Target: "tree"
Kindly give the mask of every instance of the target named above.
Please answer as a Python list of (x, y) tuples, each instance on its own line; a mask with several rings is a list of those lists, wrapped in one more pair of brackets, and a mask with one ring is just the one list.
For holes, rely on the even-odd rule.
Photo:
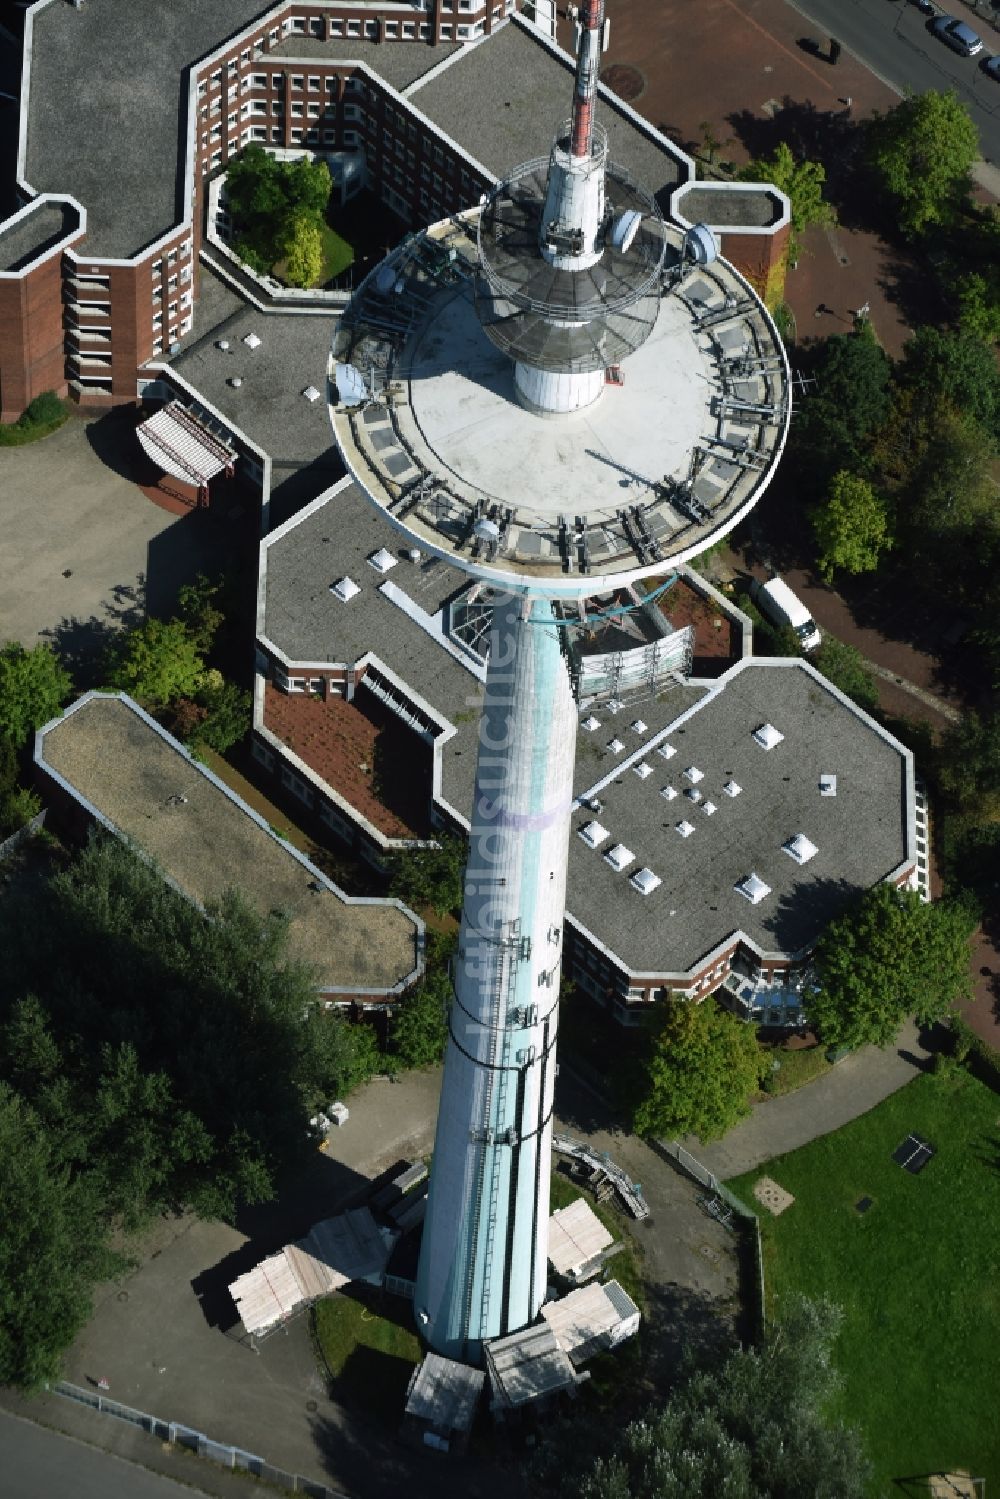
[(829, 1302), (793, 1298), (784, 1309), (781, 1323), (770, 1325), (763, 1348), (738, 1349), (717, 1369), (691, 1374), (661, 1403), (614, 1437), (612, 1455), (598, 1460), (581, 1480), (573, 1463), (563, 1476), (563, 1493), (585, 1499), (776, 1499), (864, 1499), (871, 1474), (856, 1432), (828, 1419), (825, 1412), (838, 1385), (831, 1358), (842, 1318)]
[(448, 1014), (453, 995), (453, 990), (448, 961), (455, 946), (455, 935), (447, 936), (428, 930), (425, 976), (419, 985), (399, 1002), (393, 1013), (390, 1025), (390, 1042), (393, 1053), (404, 1068), (421, 1068), (431, 1066), (443, 1060), (448, 1036)]
[(19, 748), (31, 732), (58, 715), (72, 687), (71, 678), (49, 646), (43, 643), (29, 649), (16, 642), (9, 642), (0, 649), (0, 738)]
[(925, 904), (916, 892), (881, 882), (862, 894), (842, 916), (831, 922), (816, 948), (815, 960), (819, 989), (809, 1000), (809, 1018), (829, 1045), (855, 1048), (867, 1044), (886, 1046), (893, 1040), (904, 1017), (911, 1013), (924, 1025), (942, 1017), (953, 1002), (970, 992), (970, 937), (975, 923), (968, 908), (961, 903), (944, 901)]
[(886, 505), (865, 479), (841, 469), (832, 479), (825, 503), (812, 509), (811, 519), (819, 551), (817, 559), (818, 571), (828, 584), (837, 568), (852, 574), (875, 571), (882, 553), (891, 547), (892, 542)]
[(718, 1007), (711, 995), (700, 1002), (672, 997), (657, 1007), (650, 1019), (650, 1052), (643, 1064), (645, 1092), (634, 1109), (633, 1127), (638, 1134), (653, 1136), (695, 1134), (703, 1141), (718, 1137), (749, 1112), (748, 1097), (759, 1085), (762, 1063), (754, 1028)]
[(87, 1179), (76, 1179), (55, 1159), (41, 1122), (27, 1103), (0, 1081), (0, 1192), (4, 1221), (0, 1244), (0, 1382), (30, 1390), (59, 1377), (60, 1357), (90, 1315), (92, 1289), (97, 1279), (120, 1267), (105, 1245), (105, 1228), (96, 1191)]
[[(299, 245), (315, 246), (333, 184), (326, 162), (302, 159), (280, 163), (259, 145), (249, 145), (227, 169), (227, 204), (233, 220), (237, 252), (256, 270), (267, 270), (284, 254), (290, 237)], [(318, 278), (322, 256), (309, 281), (297, 281), (292, 284), (309, 285)], [(293, 230), (297, 221), (315, 230), (317, 239), (305, 233), (305, 229)], [(301, 258), (302, 248), (295, 248), (295, 257)]]
[(992, 350), (979, 339), (967, 333), (943, 331), (935, 327), (921, 326), (908, 341), (896, 373), (900, 386), (913, 390), (918, 400), (933, 418), (939, 415), (943, 404), (973, 420), (982, 430), (987, 442), (993, 445), (1000, 436), (1000, 375)]
[(971, 169), (979, 153), (978, 132), (965, 106), (953, 91), (942, 93), (931, 90), (906, 98), (885, 114), (875, 116), (866, 127), (866, 155), (880, 189), (890, 194), (903, 232), (916, 238), (931, 229), (952, 224), (968, 199)]
[(285, 1172), (303, 1160), (308, 1148), (308, 1120), (318, 1107), (345, 1093), (372, 1070), (375, 1052), (371, 1031), (323, 1009), (312, 971), (287, 956), (287, 921), (278, 913), (262, 917), (233, 892), (204, 915), (116, 839), (95, 837), (68, 869), (0, 904), (0, 1042), (0, 1078), (23, 1092), (55, 1154), (96, 1186), (104, 1212), (138, 1224), (151, 1213), (190, 1205), (204, 1217), (232, 1217), (238, 1203), (268, 1200)]
[(166, 622), (151, 616), (145, 623), (126, 633), (112, 646), (107, 671), (108, 685), (128, 693), (150, 707), (161, 708), (174, 698), (195, 695), (204, 680), (204, 662), (197, 644), (184, 623), (176, 619)]
[(832, 636), (826, 635), (817, 651), (809, 659), (830, 681), (863, 709), (869, 712), (876, 710), (879, 702), (877, 684), (873, 673), (862, 655), (855, 647)]
[(954, 289), (958, 306), (958, 327), (962, 334), (977, 338), (991, 345), (1000, 340), (1000, 273), (994, 270), (989, 276), (973, 272), (957, 277)]
[(440, 915), (460, 910), (462, 902), (463, 880), (467, 851), (465, 840), (447, 832), (436, 843), (407, 849), (396, 855), (391, 868), (390, 892), (411, 906), (429, 905)]
[(950, 806), (959, 811), (977, 813), (983, 821), (1000, 820), (1000, 712), (982, 713), (971, 709), (943, 735), (937, 760), (936, 777), (940, 788)]
[(833, 207), (823, 199), (823, 186), (826, 176), (825, 169), (820, 163), (796, 159), (788, 145), (782, 141), (771, 157), (753, 160), (738, 173), (741, 180), (771, 183), (789, 196), (791, 207), (791, 222), (792, 232), (789, 248), (790, 261), (794, 264), (798, 256), (798, 236), (814, 225), (828, 225), (837, 221)]
[(790, 457), (797, 471), (822, 490), (839, 469), (859, 474), (867, 474), (869, 438), (884, 424), (890, 408), (891, 363), (867, 324), (852, 334), (831, 337), (804, 361), (815, 383), (798, 408), (791, 430)]
[(205, 680), (196, 695), (195, 704), (197, 711), (189, 733), (183, 736), (194, 749), (204, 745), (222, 755), (248, 733), (252, 719), (252, 697), (250, 692), (222, 678), (221, 673), (210, 669), (205, 675)]
[(281, 246), (284, 263), (284, 276), (290, 285), (300, 287), (314, 286), (320, 277), (323, 262), (322, 239), (319, 226), (308, 213), (299, 212), (289, 221)]
[(206, 657), (211, 649), (225, 617), (224, 612), (217, 604), (223, 588), (223, 579), (211, 580), (200, 571), (193, 582), (183, 585), (178, 592), (178, 617), (201, 654)]

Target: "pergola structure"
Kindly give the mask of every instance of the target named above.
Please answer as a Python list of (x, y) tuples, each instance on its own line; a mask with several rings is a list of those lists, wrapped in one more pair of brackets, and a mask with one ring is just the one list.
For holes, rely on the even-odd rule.
[(187, 407), (177, 400), (173, 400), (156, 412), (137, 428), (139, 443), (148, 456), (160, 467), (173, 476), (196, 487), (199, 505), (208, 503), (210, 480), (223, 471), (228, 479), (233, 476), (237, 455), (234, 449)]

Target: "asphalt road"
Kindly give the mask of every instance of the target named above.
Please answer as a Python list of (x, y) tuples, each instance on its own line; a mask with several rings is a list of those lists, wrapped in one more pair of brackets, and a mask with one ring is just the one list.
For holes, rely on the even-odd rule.
[(71, 1438), (0, 1411), (0, 1450), (3, 1454), (0, 1490), (4, 1499), (38, 1499), (42, 1496), (70, 1496), (74, 1499), (158, 1499), (192, 1499), (192, 1490), (110, 1454), (85, 1445)]
[(929, 34), (928, 19), (908, 0), (787, 0), (804, 18), (802, 38), (812, 37), (825, 42), (834, 36), (886, 83), (899, 92), (954, 89), (967, 105), (980, 133), (982, 156), (991, 163), (1000, 163), (1000, 82), (983, 72), (982, 63), (991, 55), (1000, 54), (1000, 31), (995, 31), (984, 14), (977, 18), (962, 7), (937, 6), (942, 13), (958, 13), (978, 31), (984, 42), (984, 51), (972, 60), (958, 56)]

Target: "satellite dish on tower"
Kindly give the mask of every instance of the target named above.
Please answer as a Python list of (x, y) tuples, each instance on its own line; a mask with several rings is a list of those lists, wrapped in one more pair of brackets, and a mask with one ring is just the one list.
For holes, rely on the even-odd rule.
[(627, 210), (616, 217), (612, 224), (610, 238), (612, 246), (623, 253), (627, 253), (635, 238), (641, 223), (642, 214), (635, 210)]
[(362, 405), (366, 401), (368, 394), (367, 386), (364, 377), (353, 364), (337, 362), (335, 366), (335, 382), (342, 404), (347, 407)]
[(701, 223), (693, 225), (686, 233), (684, 243), (684, 256), (699, 265), (707, 265), (718, 259), (719, 249), (715, 236), (707, 225)]

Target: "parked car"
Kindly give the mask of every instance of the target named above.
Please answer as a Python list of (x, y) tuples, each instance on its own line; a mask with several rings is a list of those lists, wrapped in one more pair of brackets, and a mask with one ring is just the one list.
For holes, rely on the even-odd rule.
[(996, 80), (1000, 81), (1000, 55), (996, 55), (988, 59), (983, 70), (991, 77)]
[(914, 4), (924, 15), (933, 16), (937, 14), (937, 9), (934, 0), (910, 0), (910, 3)]
[(764, 615), (777, 625), (789, 627), (796, 633), (802, 650), (808, 652), (820, 645), (822, 637), (818, 628), (804, 605), (779, 576), (762, 583), (755, 579), (751, 584), (750, 596)]
[(931, 29), (934, 35), (954, 51), (966, 57), (976, 56), (983, 48), (983, 42), (968, 24), (956, 18), (941, 15), (932, 24)]

